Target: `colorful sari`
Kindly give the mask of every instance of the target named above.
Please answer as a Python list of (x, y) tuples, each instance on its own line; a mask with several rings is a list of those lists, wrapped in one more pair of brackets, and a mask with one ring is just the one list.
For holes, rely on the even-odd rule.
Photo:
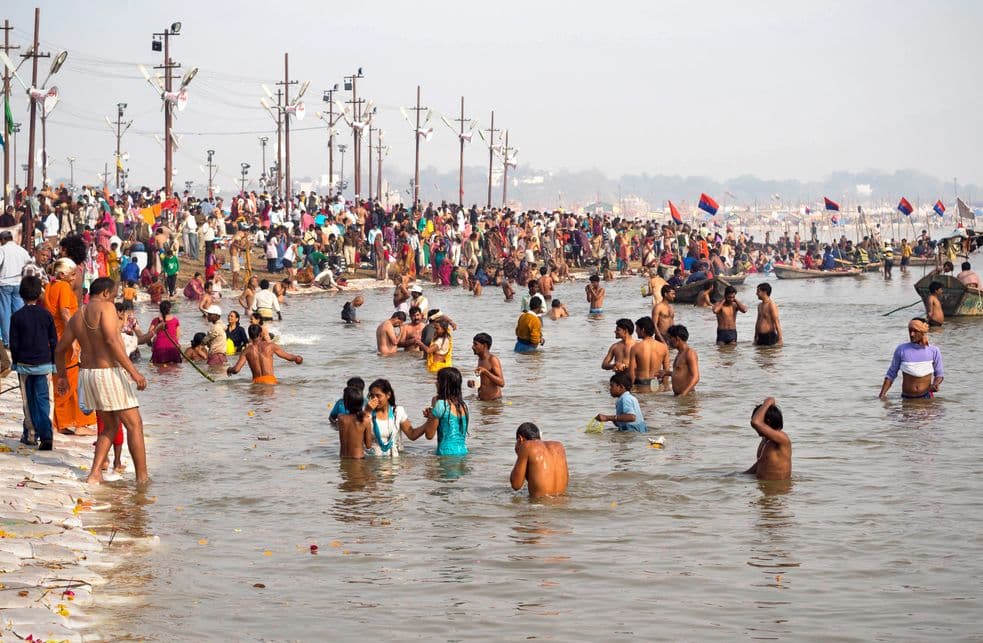
[[(84, 414), (81, 410), (78, 397), (79, 359), (79, 345), (75, 341), (70, 354), (66, 355), (66, 373), (68, 384), (67, 392), (61, 396), (55, 389), (54, 428), (61, 433), (74, 433), (95, 435), (96, 413)], [(65, 330), (66, 323), (61, 316), (61, 309), (67, 309), (72, 316), (78, 309), (78, 301), (70, 282), (58, 279), (47, 286), (44, 296), (44, 305), (54, 319), (57, 335), (60, 340)]]

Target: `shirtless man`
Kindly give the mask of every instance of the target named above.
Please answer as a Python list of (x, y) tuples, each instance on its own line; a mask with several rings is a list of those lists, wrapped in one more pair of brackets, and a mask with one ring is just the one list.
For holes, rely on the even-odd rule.
[(694, 305), (698, 308), (710, 308), (713, 304), (710, 295), (715, 285), (713, 281), (708, 281), (698, 294)]
[(245, 313), (248, 314), (252, 308), (252, 306), (258, 286), (258, 277), (252, 276), (245, 285), (243, 290), (238, 299), (238, 303), (242, 306)]
[[(647, 290), (642, 293), (643, 297), (653, 297), (653, 312), (655, 307), (662, 299), (662, 287), (668, 284), (659, 274), (657, 269), (653, 268), (647, 284)], [(653, 314), (653, 319), (655, 318)]]
[(758, 446), (756, 462), (744, 473), (756, 475), (758, 480), (786, 480), (790, 478), (792, 465), (791, 459), (792, 451), (790, 438), (783, 430), (783, 416), (780, 409), (775, 404), (774, 398), (768, 397), (753, 410), (751, 425), (762, 439)]
[(590, 278), (590, 283), (585, 288), (586, 298), (589, 305), (589, 314), (595, 315), (603, 313), (603, 309), (605, 293), (605, 289), (600, 286), (600, 276), (594, 273)]
[(110, 448), (121, 423), (126, 428), (129, 451), (134, 464), (137, 483), (141, 485), (149, 482), (142, 419), (133, 387), (141, 391), (146, 387), (146, 380), (135, 368), (127, 355), (119, 329), (119, 322), (114, 303), (116, 284), (111, 278), (98, 278), (89, 287), (90, 302), (69, 320), (55, 350), (56, 377), (55, 386), (60, 395), (67, 393), (66, 355), (72, 348), (74, 342), (78, 340), (81, 350), (79, 381), (86, 406), (96, 411), (105, 429), (97, 438), (95, 453), (86, 482), (96, 484), (102, 483), (102, 465), (107, 459)]
[(557, 297), (552, 301), (550, 310), (547, 314), (547, 317), (554, 321), (556, 321), (562, 318), (569, 317), (569, 313), (565, 305)]
[(661, 292), (662, 300), (653, 307), (653, 313), (651, 318), (655, 324), (655, 339), (666, 344), (666, 333), (669, 327), (674, 324), (674, 310), (672, 303), (675, 301), (676, 289), (672, 286), (668, 284), (662, 287)]
[(942, 282), (932, 281), (929, 286), (929, 293), (925, 301), (926, 315), (929, 326), (934, 327), (939, 327), (943, 326), (944, 320), (944, 314), (941, 303), (940, 297), (943, 287)]
[(408, 312), (410, 308), (409, 302), (411, 297), (407, 286), (408, 282), (408, 276), (397, 274), (392, 277), (395, 288), (393, 295), (393, 304), (394, 310), (398, 310)]
[(783, 342), (783, 336), (777, 306), (771, 298), (772, 289), (770, 283), (761, 283), (756, 290), (756, 294), (760, 302), (758, 306), (757, 317), (755, 325), (754, 344), (760, 346), (781, 346)]
[(615, 336), (618, 340), (610, 346), (608, 351), (602, 362), (601, 368), (604, 370), (611, 370), (618, 372), (628, 370), (629, 366), (631, 347), (635, 344), (633, 337), (635, 326), (631, 320), (626, 318), (616, 320)]
[(524, 483), (528, 482), (528, 491), (531, 498), (562, 494), (567, 487), (569, 476), (565, 450), (559, 441), (542, 441), (539, 428), (533, 423), (527, 422), (520, 425), (517, 430), (515, 450), (517, 459), (510, 476), (512, 490), (520, 490)]
[(274, 373), (273, 359), (274, 355), (299, 365), (303, 363), (303, 357), (285, 352), (279, 345), (268, 340), (263, 337), (263, 328), (259, 325), (251, 324), (248, 329), (248, 335), (250, 342), (242, 352), (235, 365), (227, 369), (227, 375), (231, 376), (238, 373), (244, 365), (248, 363), (252, 376), (252, 383), (274, 385), (278, 383)]
[[(677, 355), (673, 363), (672, 369), (669, 373), (672, 379), (672, 388), (674, 396), (686, 395), (693, 391), (700, 378), (698, 357), (694, 349), (688, 346), (688, 331), (684, 325), (673, 325), (668, 329), (667, 334), (669, 345), (677, 351)], [(660, 375), (666, 375), (667, 371), (661, 371)]]
[[(473, 339), (472, 350), (479, 360), (474, 375), (479, 378), (477, 394), (479, 400), (493, 400), (502, 398), (502, 388), (506, 385), (499, 358), (491, 353), (492, 337), (486, 333), (477, 333)], [(474, 379), (468, 379), (468, 386), (473, 389), (476, 383)]]
[(540, 292), (544, 297), (546, 305), (550, 305), (553, 298), (553, 293), (554, 283), (553, 278), (549, 271), (548, 267), (545, 265), (540, 268), (539, 286)]
[(652, 392), (651, 383), (653, 378), (662, 378), (662, 384), (659, 388), (660, 392), (667, 389), (669, 360), (667, 344), (655, 340), (653, 336), (655, 329), (654, 323), (650, 317), (642, 317), (635, 321), (635, 330), (640, 341), (633, 344), (629, 351), (629, 363), (627, 371), (636, 392)]
[(902, 399), (931, 399), (939, 389), (944, 379), (943, 361), (939, 349), (935, 346), (930, 346), (928, 342), (929, 325), (926, 319), (914, 318), (908, 323), (909, 342), (897, 346), (894, 352), (891, 364), (886, 374), (879, 395), (883, 400), (900, 371), (902, 375)]
[(747, 313), (748, 308), (736, 299), (736, 288), (728, 285), (725, 290), (724, 300), (714, 305), (712, 309), (717, 319), (717, 330), (716, 343), (720, 345), (737, 344), (736, 316), (738, 312)]
[(398, 336), (396, 330), (400, 328), (406, 320), (406, 313), (399, 311), (395, 311), (391, 317), (383, 322), (377, 327), (376, 334), (377, 346), (378, 354), (382, 356), (395, 355), (398, 351)]
[(239, 229), (234, 234), (229, 247), (230, 260), (232, 273), (232, 281), (231, 286), (233, 289), (238, 288), (240, 276), (240, 257), (248, 252), (248, 246), (249, 242), (244, 230)]
[(422, 313), (418, 307), (413, 306), (409, 308), (409, 322), (401, 326), (397, 345), (407, 351), (415, 352), (419, 350), (418, 343), (421, 339), (422, 333), (426, 325), (423, 321), (423, 317)]

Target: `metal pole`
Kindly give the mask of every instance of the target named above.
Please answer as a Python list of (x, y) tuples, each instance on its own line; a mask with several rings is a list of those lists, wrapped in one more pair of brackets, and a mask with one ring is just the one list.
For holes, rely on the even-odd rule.
[(494, 146), (494, 136), (495, 132), (494, 123), (494, 110), (491, 111), (491, 122), (489, 130), (489, 139), (488, 143), (489, 147), (489, 163), (488, 180), (487, 203), (486, 207), (490, 210), (492, 199), (492, 182)]
[(120, 176), (121, 154), (121, 121), (123, 114), (123, 106), (121, 103), (117, 105), (118, 109), (116, 139), (116, 158), (115, 181), (117, 192), (120, 188)]
[(261, 173), (266, 173), (266, 146), (268, 141), (268, 137), (260, 137), (261, 147), (261, 152), (262, 158)]
[(207, 150), (208, 168), (208, 197), (209, 199), (213, 198), (213, 162), (214, 150)]
[[(27, 187), (29, 198), (32, 194), (34, 187), (34, 166), (36, 138), (36, 125), (37, 103), (32, 97), (29, 101), (30, 105), (29, 143), (28, 158)], [(31, 87), (37, 87), (37, 79), (38, 73), (40, 8), (35, 8), (35, 14), (33, 44), (30, 54), (32, 58), (32, 82)], [(28, 215), (24, 220), (22, 243), (29, 251), (32, 247), (33, 231), (34, 226), (33, 213), (29, 210)]]
[[(291, 214), (291, 192), (290, 157), (289, 115), (285, 111), (284, 116), (284, 137), (285, 159), (285, 183), (286, 215)], [(284, 52), (284, 101), (285, 105), (289, 105), (289, 84), (288, 53)]]
[(464, 158), (464, 123), (465, 119), (464, 106), (464, 98), (462, 95), (461, 100), (460, 133), (459, 139), (460, 145), (459, 178), (459, 205), (463, 210), (464, 206), (463, 170)]
[(509, 148), (509, 144), (508, 140), (509, 136), (509, 131), (505, 129), (505, 144), (503, 150), (503, 201), (502, 206), (504, 210), (507, 206), (508, 171), (508, 163), (509, 159), (508, 154)]
[(372, 201), (373, 171), (371, 159), (372, 151), (372, 135), (374, 128), (370, 125), (368, 129), (368, 148), (369, 152), (368, 175), (368, 199), (370, 203)]
[[(377, 177), (377, 190), (376, 194), (378, 199), (382, 201), (382, 152), (381, 135), (377, 139), (378, 166)], [(371, 154), (370, 156), (370, 162), (371, 160)]]
[[(164, 131), (165, 154), (165, 178), (164, 187), (167, 198), (170, 198), (172, 191), (172, 147), (171, 136), (172, 116), (170, 103), (165, 99), (164, 105), (165, 133)], [(171, 61), (169, 53), (169, 44), (170, 28), (166, 28), (164, 32), (164, 68), (165, 92), (172, 92), (171, 66)]]
[[(5, 142), (3, 153), (4, 166), (3, 183), (3, 204), (13, 203), (13, 198), (9, 195), (11, 182), (10, 177), (11, 153), (11, 130), (8, 122), (4, 114), (2, 115), (3, 125), (3, 138)], [(18, 48), (10, 45), (10, 31), (14, 28), (10, 25), (9, 20), (5, 19), (3, 28), (4, 32), (4, 52), (9, 55), (12, 50)], [(9, 102), (10, 90), (10, 71), (4, 65), (3, 84), (3, 97)], [(15, 170), (14, 175), (16, 184), (16, 158), (14, 161)]]
[(42, 189), (44, 189), (48, 182), (47, 177), (47, 166), (46, 143), (46, 120), (47, 116), (42, 111), (41, 118), (41, 133), (42, 142), (41, 146), (42, 156)]
[(329, 173), (328, 177), (329, 189), (329, 196), (333, 196), (335, 186), (333, 176), (333, 153), (334, 147), (333, 140), (334, 131), (333, 126), (334, 122), (333, 107), (333, 90), (329, 95), (331, 99), (329, 102), (329, 119), (328, 124), (329, 128), (328, 151), (328, 165)]
[(276, 184), (276, 194), (279, 196), (283, 194), (282, 189), (282, 131), (283, 107), (283, 93), (281, 89), (278, 89), (277, 94), (277, 161)]
[(413, 205), (414, 209), (419, 209), (419, 160), (420, 138), (420, 114), (421, 108), (420, 103), (421, 89), (418, 84), (417, 91), (416, 118), (415, 145), (415, 158), (414, 181), (414, 196)]
[[(359, 128), (353, 128), (353, 157), (354, 179), (354, 192), (357, 202), (357, 197), (361, 195), (360, 170), (360, 132)], [(353, 74), (351, 78), (352, 82), (352, 105), (353, 121), (358, 121), (360, 117), (359, 112), (359, 106), (357, 98), (357, 74)]]

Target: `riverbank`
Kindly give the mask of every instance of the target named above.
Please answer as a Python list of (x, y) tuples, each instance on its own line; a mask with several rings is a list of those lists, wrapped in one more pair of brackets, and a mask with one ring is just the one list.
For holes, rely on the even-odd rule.
[[(53, 451), (42, 452), (19, 443), (23, 415), (19, 389), (5, 390), (17, 385), (16, 375), (2, 380), (4, 394), (0, 397), (0, 573), (0, 639), (77, 641), (101, 639), (98, 617), (94, 614), (95, 592), (108, 583), (107, 575), (134, 547), (155, 544), (156, 538), (133, 541), (116, 530), (108, 491), (87, 487), (83, 481), (91, 461), (93, 438), (55, 435)], [(108, 599), (100, 594), (100, 603)], [(127, 470), (124, 479), (133, 475)]]

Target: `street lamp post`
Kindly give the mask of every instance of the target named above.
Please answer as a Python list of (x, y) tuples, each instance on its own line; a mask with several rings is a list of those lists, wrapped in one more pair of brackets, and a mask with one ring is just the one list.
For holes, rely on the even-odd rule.
[[(153, 38), (152, 45), (152, 50), (156, 52), (163, 50), (164, 61), (162, 65), (155, 66), (156, 69), (163, 69), (164, 75), (164, 92), (169, 94), (172, 90), (172, 70), (181, 67), (180, 63), (173, 62), (170, 57), (169, 38), (180, 34), (182, 22), (175, 22), (161, 32), (152, 34)], [(169, 198), (172, 193), (172, 177), (173, 153), (171, 137), (172, 117), (171, 104), (164, 100), (164, 135), (165, 165), (164, 169), (165, 179), (165, 192)], [(161, 47), (161, 37), (163, 41), (163, 47)]]
[(247, 178), (247, 174), (250, 167), (250, 164), (243, 162), (241, 165), (241, 194), (245, 195), (245, 187)]
[(209, 149), (207, 152), (208, 178), (208, 198), (211, 199), (213, 198), (213, 166), (213, 158), (215, 154), (215, 150)]
[(74, 195), (75, 186), (74, 181), (74, 164), (77, 158), (70, 156), (66, 158), (70, 166), (70, 183), (69, 188), (71, 193)]
[(340, 177), (337, 188), (339, 195), (347, 186), (344, 179), (344, 168), (345, 154), (348, 149), (346, 145), (342, 144), (338, 146), (338, 148), (342, 155), (341, 162), (341, 168)]
[[(354, 75), (344, 77), (344, 90), (352, 92), (352, 119), (355, 123), (361, 120), (360, 106), (361, 102), (357, 97), (357, 80), (364, 78), (362, 67), (359, 67)], [(354, 190), (356, 195), (361, 195), (361, 167), (360, 163), (361, 157), (360, 153), (361, 143), (361, 129), (353, 127), (353, 154), (354, 180)]]
[(334, 93), (339, 91), (339, 85), (335, 84), (332, 89), (323, 91), (323, 101), (328, 104), (328, 133), (329, 137), (328, 144), (328, 178), (329, 192), (334, 185), (333, 166), (334, 136)]
[(261, 167), (261, 172), (260, 183), (265, 191), (266, 179), (266, 147), (269, 140), (268, 136), (261, 136), (259, 140), (261, 147), (262, 162)]

